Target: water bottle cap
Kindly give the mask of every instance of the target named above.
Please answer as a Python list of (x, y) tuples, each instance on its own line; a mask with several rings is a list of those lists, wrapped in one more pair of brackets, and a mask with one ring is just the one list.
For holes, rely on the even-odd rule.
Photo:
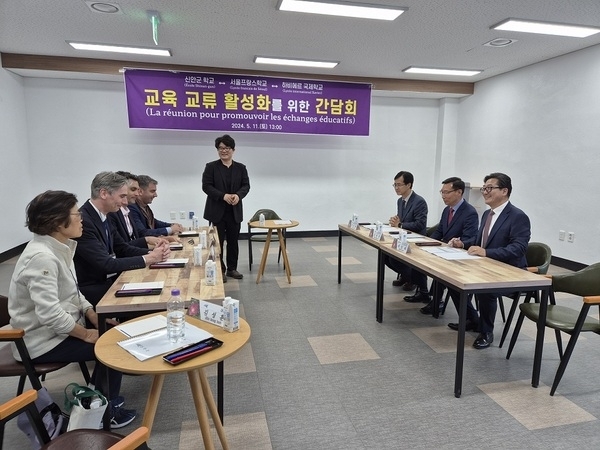
[(176, 288), (175, 288), (171, 290), (171, 295), (174, 296), (179, 296), (180, 294), (180, 290)]

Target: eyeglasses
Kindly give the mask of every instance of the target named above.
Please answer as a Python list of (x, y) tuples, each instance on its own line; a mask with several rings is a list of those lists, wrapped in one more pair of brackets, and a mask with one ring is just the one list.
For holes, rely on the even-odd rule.
[(439, 191), (442, 196), (447, 195), (451, 193), (456, 191), (456, 189), (452, 190), (441, 190)]
[(503, 189), (502, 187), (496, 186), (486, 186), (481, 188), (480, 187), (480, 192), (483, 193), (489, 193), (494, 189)]
[(395, 187), (399, 187), (406, 186), (406, 184), (402, 183), (393, 183), (392, 185), (395, 189)]
[(70, 215), (78, 217), (80, 219), (82, 219), (82, 215), (81, 212), (76, 212), (78, 213), (70, 213)]
[(224, 151), (222, 152), (230, 151), (233, 149), (230, 147), (218, 147), (218, 151)]

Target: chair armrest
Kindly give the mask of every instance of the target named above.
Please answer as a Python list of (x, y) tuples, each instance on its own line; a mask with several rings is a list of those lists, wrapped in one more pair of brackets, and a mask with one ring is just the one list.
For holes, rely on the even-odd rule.
[(587, 296), (582, 298), (584, 303), (593, 304), (600, 304), (600, 296)]
[(25, 408), (29, 404), (33, 402), (37, 399), (37, 392), (35, 389), (31, 389), (18, 396), (6, 402), (0, 406), (0, 420), (4, 420), (4, 419)]
[(533, 267), (527, 267), (527, 270), (532, 273), (537, 273), (539, 272), (539, 268), (535, 266), (531, 266)]
[(126, 436), (120, 441), (109, 448), (108, 450), (131, 450), (135, 449), (139, 446), (147, 441), (149, 437), (149, 430), (146, 426), (141, 426)]
[(23, 329), (6, 329), (4, 330), (0, 330), (0, 341), (12, 341), (23, 338), (25, 333)]

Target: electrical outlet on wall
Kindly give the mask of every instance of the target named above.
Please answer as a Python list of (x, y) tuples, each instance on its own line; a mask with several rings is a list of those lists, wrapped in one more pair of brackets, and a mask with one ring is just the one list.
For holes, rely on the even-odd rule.
[(186, 218), (186, 211), (180, 211), (180, 218), (181, 220), (185, 220)]
[(574, 241), (575, 233), (573, 232), (568, 232), (567, 236), (567, 240), (569, 243), (573, 243)]
[(565, 230), (559, 230), (559, 239), (560, 241), (564, 241), (565, 239), (565, 234), (566, 234)]
[(172, 220), (176, 220), (177, 216), (176, 217), (176, 213), (175, 211), (171, 211), (170, 214), (170, 219)]

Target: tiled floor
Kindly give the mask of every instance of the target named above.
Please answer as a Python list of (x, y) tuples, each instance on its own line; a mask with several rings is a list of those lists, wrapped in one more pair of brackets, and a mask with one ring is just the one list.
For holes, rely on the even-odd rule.
[[(287, 238), (293, 280), (289, 285), (282, 264), (277, 264), (277, 248), (270, 250), (263, 279), (255, 283), (262, 244), (255, 244), (253, 271), (247, 271), (245, 247), (242, 243), (239, 268), (245, 275), (243, 280), (228, 280), (226, 293), (240, 300), (242, 313), (253, 329), (249, 345), (225, 362), (225, 428), (231, 449), (335, 449), (526, 448), (599, 448), (600, 442), (596, 421), (600, 414), (600, 399), (595, 378), (600, 357), (599, 336), (584, 336), (580, 340), (555, 397), (548, 396), (558, 361), (554, 333), (547, 332), (540, 388), (530, 387), (535, 325), (526, 320), (510, 361), (506, 359), (506, 348), (499, 349), (496, 342), (488, 350), (476, 351), (470, 346), (476, 334), (467, 332), (463, 392), (459, 400), (453, 394), (456, 333), (445, 325), (457, 319), (453, 305), (437, 320), (418, 311), (422, 305), (403, 302), (405, 292), (391, 286), (393, 274), (388, 271), (384, 296), (384, 323), (375, 322), (375, 287), (376, 251), (348, 237), (344, 238), (344, 257), (342, 261), (342, 283), (337, 285), (337, 238)], [(185, 378), (166, 380), (150, 444), (152, 448), (192, 449), (201, 446), (195, 413)], [(130, 406), (142, 411), (149, 386), (147, 377), (125, 377), (122, 390)], [(59, 400), (63, 386), (79, 376), (76, 367), (48, 378), (46, 385)], [(18, 430), (8, 429), (4, 448), (23, 448), (25, 440)], [(0, 380), (0, 400), (10, 399), (17, 380)], [(8, 265), (0, 263), (0, 292), (7, 290)], [(579, 308), (580, 299), (562, 295), (558, 301)], [(499, 316), (496, 323), (497, 341), (503, 324)], [(206, 370), (214, 385), (215, 367)], [(140, 424), (139, 418), (123, 432)]]

